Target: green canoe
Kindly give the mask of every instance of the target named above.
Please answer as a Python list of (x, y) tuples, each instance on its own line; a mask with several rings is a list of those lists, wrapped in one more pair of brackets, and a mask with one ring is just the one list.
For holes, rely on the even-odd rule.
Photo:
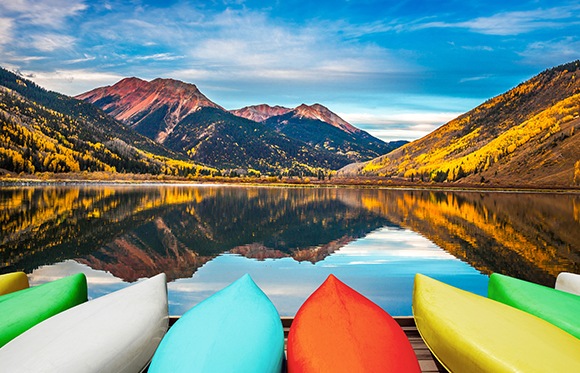
[(87, 282), (84, 274), (80, 273), (33, 287), (0, 296), (0, 341), (0, 347), (32, 327), (48, 318), (65, 310), (87, 301)]
[(492, 299), (529, 313), (547, 321), (571, 334), (577, 338), (580, 338), (580, 296), (547, 287), (500, 274), (495, 273), (490, 276), (488, 288), (488, 297)]

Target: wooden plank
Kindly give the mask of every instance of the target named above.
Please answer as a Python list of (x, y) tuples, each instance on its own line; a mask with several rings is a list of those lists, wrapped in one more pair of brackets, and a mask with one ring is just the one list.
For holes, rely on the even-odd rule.
[[(420, 368), (423, 373), (443, 373), (447, 372), (443, 366), (436, 360), (424, 342), (416, 328), (415, 322), (413, 317), (393, 317), (402, 328), (411, 344), (419, 361)], [(281, 321), (284, 329), (285, 343), (294, 317), (281, 317)], [(178, 317), (170, 317), (170, 326), (174, 324), (178, 319)]]

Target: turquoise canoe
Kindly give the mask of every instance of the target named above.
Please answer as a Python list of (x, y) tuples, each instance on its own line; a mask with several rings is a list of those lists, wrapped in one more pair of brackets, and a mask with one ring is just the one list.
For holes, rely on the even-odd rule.
[(101, 372), (132, 373), (141, 372), (150, 361), (157, 347), (168, 328), (168, 316), (166, 278), (164, 273), (66, 310), (42, 322), (15, 338), (0, 349), (0, 371), (4, 373), (40, 372), (73, 372), (94, 373)]
[(488, 288), (488, 297), (492, 299), (529, 313), (547, 321), (571, 334), (577, 338), (580, 338), (580, 296), (500, 274), (494, 273), (490, 277)]
[(33, 287), (0, 296), (0, 341), (0, 347), (32, 327), (48, 318), (65, 310), (87, 301), (87, 282), (84, 274), (80, 273)]
[(222, 372), (253, 373), (281, 371), (284, 353), (284, 337), (282, 324), (277, 310), (268, 298), (254, 282), (248, 274), (186, 312), (170, 329), (163, 339), (154, 355), (148, 372), (153, 373), (207, 372), (218, 373)]
[(0, 296), (28, 288), (29, 284), (27, 276), (24, 272), (13, 272), (1, 275), (0, 276)]
[(423, 275), (416, 274), (413, 295), (413, 313), (418, 331), (433, 354), (449, 372), (492, 373), (535, 372), (541, 373), (554, 372), (580, 372), (580, 340), (548, 322), (520, 310), (475, 294), (448, 285)]

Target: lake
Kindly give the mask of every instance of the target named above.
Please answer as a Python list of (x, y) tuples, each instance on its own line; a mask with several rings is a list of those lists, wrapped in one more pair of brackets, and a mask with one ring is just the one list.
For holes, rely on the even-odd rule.
[(567, 194), (337, 188), (301, 188), (200, 185), (57, 185), (37, 187), (0, 187), (0, 217), (2, 232), (0, 239), (1, 273), (22, 270), (28, 273), (32, 286), (83, 271), (89, 280), (89, 298), (95, 298), (161, 272), (167, 273), (170, 314), (179, 315), (248, 272), (284, 316), (293, 316), (305, 299), (332, 273), (393, 315), (411, 315), (411, 302), (414, 274), (422, 273), (466, 290), (485, 296), (489, 273), (498, 272), (553, 287), (558, 272), (565, 271), (580, 273), (580, 194)]

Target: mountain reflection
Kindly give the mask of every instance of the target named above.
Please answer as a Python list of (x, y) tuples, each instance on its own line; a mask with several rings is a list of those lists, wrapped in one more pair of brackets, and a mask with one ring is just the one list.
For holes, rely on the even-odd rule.
[(17, 270), (31, 271), (39, 266), (72, 259), (96, 269), (107, 271), (128, 282), (164, 271), (172, 279), (190, 277), (200, 267), (221, 253), (228, 252), (258, 259), (291, 257), (299, 261), (317, 262), (349, 243), (380, 227), (388, 226), (408, 228), (426, 237), (447, 251), (485, 273), (499, 272), (550, 285), (560, 271), (580, 272), (580, 198), (576, 195), (450, 192), (317, 188), (273, 188), (217, 186), (55, 186), (32, 188), (0, 188), (0, 208), (2, 273)]

